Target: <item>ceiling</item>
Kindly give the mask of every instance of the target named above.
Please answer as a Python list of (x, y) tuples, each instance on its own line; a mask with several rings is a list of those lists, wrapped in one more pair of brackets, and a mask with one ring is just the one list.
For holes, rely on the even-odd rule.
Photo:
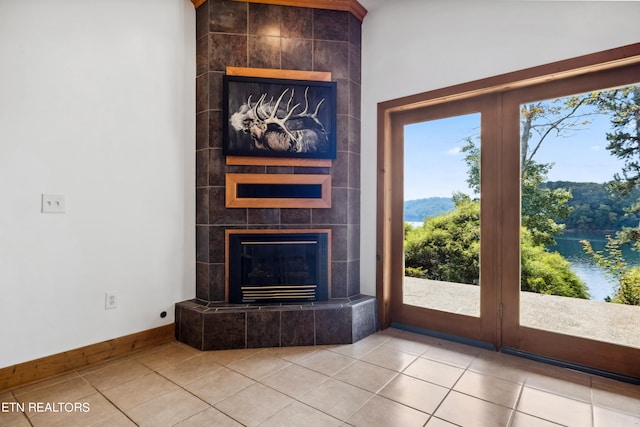
[[(359, 2), (367, 11), (371, 11), (376, 8), (389, 1), (390, 0), (358, 0), (358, 4)], [(396, 2), (400, 0), (395, 0)]]

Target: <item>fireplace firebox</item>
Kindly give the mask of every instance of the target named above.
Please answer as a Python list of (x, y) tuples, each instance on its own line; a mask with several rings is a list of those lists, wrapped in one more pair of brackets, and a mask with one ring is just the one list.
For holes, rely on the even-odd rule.
[(330, 291), (330, 230), (326, 229), (303, 230), (226, 230), (226, 270), (228, 302), (236, 304), (247, 303), (286, 303), (320, 301), (327, 301)]

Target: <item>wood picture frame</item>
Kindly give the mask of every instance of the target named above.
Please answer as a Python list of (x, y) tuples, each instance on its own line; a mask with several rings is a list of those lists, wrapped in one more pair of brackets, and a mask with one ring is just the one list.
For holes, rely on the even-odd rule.
[(223, 151), (226, 156), (290, 158), (299, 159), (336, 159), (336, 101), (336, 82), (328, 81), (288, 79), (230, 75), (223, 76)]
[(331, 208), (331, 175), (313, 174), (237, 174), (227, 173), (226, 178), (226, 196), (225, 207), (230, 208)]
[(306, 159), (285, 158), (263, 157), (239, 156), (226, 156), (226, 165), (238, 165), (242, 166), (246, 165), (257, 166), (290, 166), (296, 167), (332, 168), (332, 159)]

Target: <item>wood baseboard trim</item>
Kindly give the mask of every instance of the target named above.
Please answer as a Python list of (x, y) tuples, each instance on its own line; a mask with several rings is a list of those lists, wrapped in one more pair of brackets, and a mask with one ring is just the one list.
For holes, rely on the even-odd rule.
[(22, 363), (0, 369), (0, 392), (21, 386), (112, 359), (125, 356), (147, 348), (175, 340), (175, 324), (173, 323), (144, 331), (71, 350)]

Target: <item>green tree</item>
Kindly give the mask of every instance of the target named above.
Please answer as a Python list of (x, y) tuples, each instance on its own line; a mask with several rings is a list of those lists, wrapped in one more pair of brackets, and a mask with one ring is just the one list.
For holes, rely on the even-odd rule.
[[(640, 187), (640, 84), (626, 87), (602, 92), (597, 103), (601, 111), (608, 112), (611, 116), (612, 132), (607, 133), (606, 137), (608, 142), (607, 149), (615, 156), (625, 162), (620, 173), (615, 173), (612, 189), (626, 195)], [(620, 245), (631, 244), (636, 250), (640, 250), (640, 223), (634, 227), (626, 227), (617, 233), (615, 239)], [(630, 215), (640, 213), (640, 200), (638, 200), (626, 211)]]
[(584, 247), (585, 252), (591, 256), (608, 274), (614, 286), (614, 293), (613, 297), (607, 297), (607, 301), (623, 304), (634, 305), (640, 305), (640, 267), (630, 267), (624, 259), (621, 248), (621, 242), (607, 235), (607, 242), (604, 251), (595, 251), (589, 242), (585, 240), (581, 241)]
[[(521, 188), (522, 193), (521, 222), (532, 234), (535, 243), (545, 245), (555, 244), (555, 236), (561, 233), (565, 226), (561, 221), (565, 220), (569, 215), (571, 209), (567, 202), (571, 199), (571, 193), (563, 188), (553, 188), (543, 187), (542, 183), (546, 180), (547, 174), (553, 165), (538, 163), (530, 159), (526, 164), (527, 171), (522, 176)], [(471, 138), (466, 138), (467, 143), (462, 148), (467, 166), (467, 183), (476, 195), (480, 193), (480, 150)]]
[(580, 108), (595, 103), (599, 98), (599, 91), (585, 94), (555, 99), (551, 101), (542, 101), (521, 105), (520, 139), (521, 159), (520, 171), (523, 182), (529, 173), (536, 170), (530, 168), (537, 153), (549, 136), (562, 137), (568, 137), (574, 135), (577, 131), (585, 129), (591, 122), (589, 118), (600, 113), (596, 110)]
[[(415, 277), (469, 284), (479, 284), (480, 218), (480, 203), (463, 194), (454, 195), (456, 206), (455, 210), (446, 214), (425, 219), (424, 224), (416, 228), (405, 228), (405, 275)], [(521, 279), (521, 289), (527, 291), (581, 298), (589, 298), (586, 287), (571, 270), (567, 261), (559, 253), (546, 251), (543, 245), (535, 243), (533, 235), (523, 227), (521, 233), (521, 254), (522, 258)]]
[(553, 163), (540, 163), (535, 161), (535, 157), (546, 140), (551, 136), (566, 138), (587, 127), (591, 123), (590, 118), (600, 113), (595, 109), (581, 107), (594, 104), (599, 96), (599, 91), (585, 94), (555, 99), (551, 101), (542, 101), (521, 105), (520, 142), (521, 155), (520, 160), (522, 203), (521, 212), (523, 225), (531, 232), (535, 243), (546, 245), (556, 244), (555, 237), (566, 227), (562, 223), (568, 216), (571, 210), (567, 203), (572, 197), (571, 193), (563, 188), (550, 189), (540, 186), (547, 178), (549, 170), (553, 167)]
[(589, 295), (586, 286), (571, 269), (568, 261), (559, 253), (546, 250), (544, 246), (536, 243), (533, 234), (522, 226), (521, 231), (521, 290), (525, 291), (576, 298), (588, 299)]
[(602, 112), (611, 115), (612, 132), (607, 133), (606, 137), (608, 142), (607, 149), (615, 156), (624, 161), (621, 172), (614, 175), (616, 190), (626, 193), (639, 186), (640, 182), (640, 84), (601, 92), (596, 102)]
[(475, 195), (480, 195), (480, 150), (478, 146), (474, 141), (472, 137), (465, 138), (466, 144), (461, 148), (461, 152), (465, 154), (464, 160), (467, 165), (467, 177), (466, 182)]
[(542, 245), (555, 245), (555, 236), (559, 235), (566, 226), (562, 222), (569, 216), (571, 209), (568, 203), (572, 196), (570, 192), (562, 188), (550, 189), (542, 186), (552, 165), (538, 163), (531, 161), (526, 164), (529, 170), (523, 178), (521, 186), (521, 222), (531, 234), (534, 243)]
[[(599, 107), (601, 112), (610, 114), (612, 129), (606, 136), (608, 142), (607, 149), (615, 156), (624, 161), (621, 172), (615, 174), (612, 189), (623, 194), (628, 194), (640, 187), (640, 84), (601, 92), (593, 103)], [(604, 251), (594, 251), (589, 242), (582, 241), (585, 250), (609, 275), (614, 285), (614, 296), (608, 300), (612, 302), (633, 305), (640, 305), (640, 267), (630, 267), (624, 259), (620, 248), (625, 245), (631, 245), (633, 249), (640, 250), (640, 225), (633, 227), (625, 227), (616, 233), (615, 237), (608, 236)], [(629, 215), (640, 212), (640, 202), (636, 201), (634, 205), (626, 211)]]
[(617, 191), (611, 191), (611, 187), (606, 183), (557, 181), (542, 183), (543, 187), (551, 189), (564, 188), (571, 192), (572, 198), (568, 201), (571, 211), (568, 218), (563, 221), (567, 230), (584, 230), (607, 231), (611, 233), (624, 227), (633, 227), (639, 223), (640, 215), (633, 213), (626, 213), (630, 207), (640, 198), (640, 189), (635, 189), (627, 194), (622, 194)]
[(410, 276), (470, 284), (477, 283), (479, 276), (479, 237), (480, 230), (479, 213), (479, 203), (470, 200), (469, 196), (458, 193), (454, 195), (455, 210), (445, 214), (428, 218), (424, 222), (422, 226), (407, 231), (404, 245), (405, 253), (405, 273)]

